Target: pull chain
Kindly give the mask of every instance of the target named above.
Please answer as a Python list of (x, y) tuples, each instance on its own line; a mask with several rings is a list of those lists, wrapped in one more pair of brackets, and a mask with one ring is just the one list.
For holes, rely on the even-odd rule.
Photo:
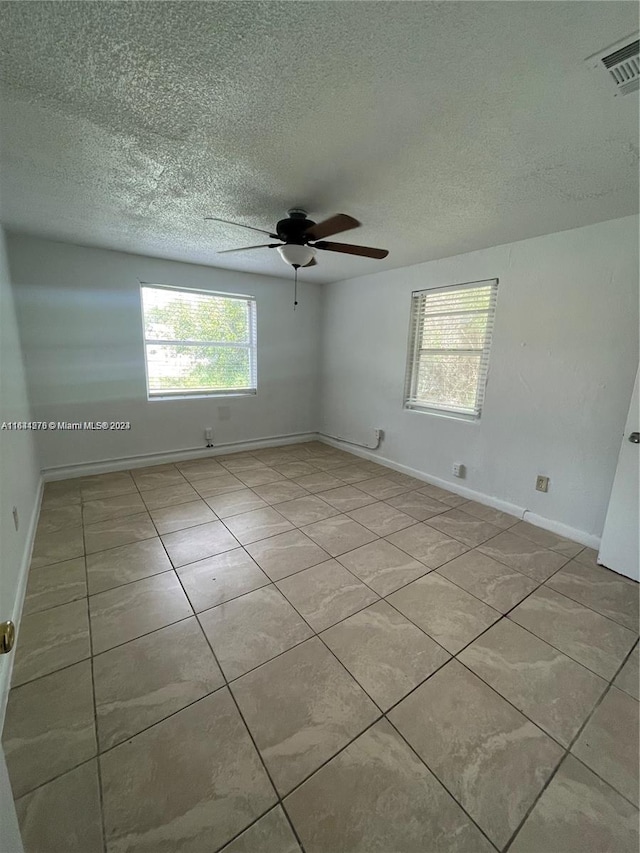
[(297, 284), (298, 266), (294, 267), (294, 312), (296, 309), (297, 304), (298, 306), (297, 295)]

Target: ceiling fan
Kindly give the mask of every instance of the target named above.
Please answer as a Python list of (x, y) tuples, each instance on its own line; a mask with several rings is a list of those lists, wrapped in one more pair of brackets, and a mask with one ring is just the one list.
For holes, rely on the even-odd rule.
[(281, 243), (271, 243), (234, 249), (224, 250), (220, 253), (238, 252), (261, 248), (276, 248), (285, 262), (295, 268), (316, 266), (316, 250), (330, 251), (377, 259), (384, 259), (389, 251), (376, 248), (327, 241), (322, 238), (340, 233), (359, 227), (361, 223), (352, 217), (345, 214), (337, 214), (319, 223), (315, 223), (307, 218), (307, 212), (299, 208), (288, 209), (288, 216), (277, 223), (274, 233), (257, 228), (214, 217), (204, 217), (208, 220), (235, 225), (265, 234), (274, 239), (279, 239)]

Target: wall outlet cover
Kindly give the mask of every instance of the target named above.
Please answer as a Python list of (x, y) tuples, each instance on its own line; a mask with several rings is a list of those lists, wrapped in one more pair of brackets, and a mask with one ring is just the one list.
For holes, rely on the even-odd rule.
[(543, 492), (548, 492), (549, 484), (549, 477), (541, 475), (538, 475), (536, 479), (536, 490)]

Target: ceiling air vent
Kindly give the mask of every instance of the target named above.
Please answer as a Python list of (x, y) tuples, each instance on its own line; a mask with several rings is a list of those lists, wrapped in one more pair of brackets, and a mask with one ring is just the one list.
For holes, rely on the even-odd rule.
[(638, 90), (640, 81), (640, 42), (637, 35), (623, 40), (590, 57), (586, 61), (591, 68), (601, 69), (607, 76), (615, 88), (615, 96), (624, 95)]

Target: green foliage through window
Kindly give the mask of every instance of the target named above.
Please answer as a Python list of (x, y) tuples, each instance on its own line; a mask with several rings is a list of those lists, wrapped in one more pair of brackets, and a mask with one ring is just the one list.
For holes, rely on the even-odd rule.
[(198, 291), (143, 285), (142, 292), (148, 386), (149, 396), (162, 396), (240, 392), (249, 393), (256, 391), (256, 301), (250, 297), (234, 296)]

